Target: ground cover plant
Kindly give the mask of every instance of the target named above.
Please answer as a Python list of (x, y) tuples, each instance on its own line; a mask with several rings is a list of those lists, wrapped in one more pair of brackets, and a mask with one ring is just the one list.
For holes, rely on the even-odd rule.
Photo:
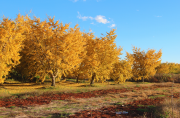
[[(73, 82), (71, 78), (69, 81), (67, 80), (63, 82), (57, 82), (56, 88), (50, 87), (51, 82), (45, 81), (45, 84), (28, 83), (15, 83), (18, 81), (8, 81), (1, 87), (0, 94), (2, 98), (0, 100), (0, 107), (1, 109), (0, 116), (5, 117), (25, 116), (28, 117), (39, 117), (37, 118), (46, 117), (68, 117), (72, 118), (85, 117), (102, 117), (124, 117), (128, 116), (135, 117), (161, 117), (165, 116), (172, 117), (171, 93), (172, 89), (172, 83), (147, 83), (147, 84), (131, 82), (126, 82), (126, 84), (115, 84), (112, 80), (108, 83), (96, 83), (91, 87), (86, 80), (86, 82), (80, 81), (80, 83)], [(178, 101), (179, 93), (179, 84), (174, 84), (173, 93), (174, 91), (173, 105), (174, 109), (173, 113), (174, 117), (179, 115), (179, 110), (179, 99)], [(123, 112), (125, 114), (119, 114)], [(156, 112), (158, 108), (158, 112)]]

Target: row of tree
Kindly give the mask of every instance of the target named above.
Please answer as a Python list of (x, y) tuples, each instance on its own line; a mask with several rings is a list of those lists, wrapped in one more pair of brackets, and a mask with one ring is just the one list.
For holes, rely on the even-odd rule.
[(76, 77), (78, 83), (79, 76), (87, 75), (90, 79), (90, 84), (93, 84), (95, 82), (104, 82), (111, 78), (117, 83), (126, 81), (126, 79), (133, 78), (136, 80), (140, 80), (156, 74), (156, 69), (161, 63), (160, 59), (162, 55), (161, 49), (157, 54), (154, 49), (149, 49), (146, 53), (135, 47), (133, 47), (133, 54), (126, 53), (126, 60), (120, 60), (119, 56), (122, 55), (121, 51), (123, 51), (121, 47), (117, 48), (115, 41), (117, 35), (115, 35), (115, 29), (112, 30), (104, 36), (99, 38), (94, 37), (93, 33), (89, 33), (81, 32), (77, 25), (73, 28), (69, 28), (69, 24), (64, 25), (58, 21), (54, 22), (54, 18), (49, 17), (48, 20), (40, 21), (40, 18), (31, 19), (28, 15), (24, 16), (18, 14), (16, 19), (13, 21), (7, 18), (3, 18), (0, 24), (0, 67), (0, 83), (3, 84), (9, 71), (13, 69), (20, 73), (20, 74), (28, 79), (33, 79), (33, 77), (39, 75), (41, 82), (44, 82), (46, 75), (50, 76), (52, 79), (52, 86), (55, 86), (55, 79), (58, 78), (64, 77), (70, 74)]
[(156, 68), (157, 72), (155, 73), (160, 74), (180, 74), (180, 64), (176, 63), (171, 63), (165, 62), (167, 63), (162, 63), (157, 67)]

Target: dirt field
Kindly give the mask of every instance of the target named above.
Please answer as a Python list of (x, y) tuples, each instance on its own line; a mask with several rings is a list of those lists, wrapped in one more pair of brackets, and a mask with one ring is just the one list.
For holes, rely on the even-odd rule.
[[(8, 82), (1, 86), (0, 87), (0, 96), (2, 97), (0, 100), (0, 118), (22, 118), (20, 117), (29, 118), (59, 118), (63, 117), (76, 118), (93, 118), (116, 118), (120, 117), (129, 118), (134, 117), (138, 118), (145, 117), (149, 118), (162, 117), (171, 117), (173, 113), (174, 118), (178, 118), (180, 115), (179, 111), (180, 105), (179, 97), (180, 89), (180, 84), (166, 83), (144, 83), (146, 84), (138, 83), (132, 83), (128, 82), (124, 84), (114, 85), (114, 82), (106, 83), (102, 84), (98, 83), (94, 83), (94, 87), (90, 87), (88, 83), (81, 83), (77, 84), (70, 81), (63, 82), (57, 83), (55, 88), (51, 87), (51, 83), (49, 82), (39, 85), (31, 83), (14, 83), (9, 84)], [(172, 94), (174, 95), (172, 100)], [(172, 89), (172, 84), (174, 85)]]

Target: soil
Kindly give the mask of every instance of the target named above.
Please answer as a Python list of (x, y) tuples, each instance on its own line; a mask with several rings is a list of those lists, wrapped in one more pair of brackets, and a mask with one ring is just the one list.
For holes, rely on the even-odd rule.
[[(11, 118), (12, 117), (18, 118), (22, 117), (37, 118), (46, 117), (50, 115), (51, 118), (55, 118), (55, 117), (59, 118), (63, 117), (76, 118), (118, 118), (118, 117), (125, 118), (135, 118), (133, 117), (139, 118), (145, 116), (148, 118), (153, 117), (154, 111), (154, 107), (150, 106), (156, 106), (162, 103), (166, 97), (172, 97), (170, 90), (173, 85), (170, 84), (161, 85), (155, 84), (151, 86), (146, 86), (136, 87), (117, 89), (97, 90), (89, 92), (73, 93), (64, 93), (56, 94), (52, 92), (46, 93), (42, 95), (38, 96), (28, 97), (24, 99), (17, 95), (17, 97), (6, 97), (0, 100), (0, 116)], [(155, 95), (165, 95), (165, 97), (158, 97), (153, 99), (148, 98)], [(174, 98), (179, 98), (179, 93), (174, 93)], [(163, 88), (164, 92), (156, 91), (160, 88)], [(178, 88), (179, 86), (177, 83), (174, 87)], [(66, 111), (66, 113), (62, 112)]]

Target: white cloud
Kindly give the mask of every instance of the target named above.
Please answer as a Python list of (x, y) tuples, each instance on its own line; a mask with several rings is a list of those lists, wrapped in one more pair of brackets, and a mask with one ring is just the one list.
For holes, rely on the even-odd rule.
[[(106, 16), (98, 15), (94, 18), (90, 16), (81, 16), (81, 15), (78, 11), (78, 15), (77, 18), (82, 19), (84, 21), (88, 19), (95, 20), (99, 23), (104, 23), (102, 24), (110, 23), (110, 21), (109, 21), (104, 17)], [(94, 24), (94, 22), (90, 23), (93, 24)], [(110, 17), (109, 19), (111, 19)]]
[(117, 26), (114, 24), (110, 25), (112, 26), (108, 26), (111, 28)]
[(93, 17), (90, 16), (89, 18), (92, 20), (93, 20)]
[(88, 19), (88, 18), (92, 20), (93, 18), (94, 17), (84, 16), (82, 17), (80, 13), (78, 11), (78, 17), (77, 15), (78, 18), (83, 20), (84, 21)]
[(108, 20), (104, 18), (104, 16), (99, 15), (95, 17), (95, 20), (100, 23), (107, 24), (105, 23), (109, 23), (109, 21)]
[(85, 16), (84, 17), (80, 17), (80, 19), (84, 20), (84, 21), (89, 18)]

